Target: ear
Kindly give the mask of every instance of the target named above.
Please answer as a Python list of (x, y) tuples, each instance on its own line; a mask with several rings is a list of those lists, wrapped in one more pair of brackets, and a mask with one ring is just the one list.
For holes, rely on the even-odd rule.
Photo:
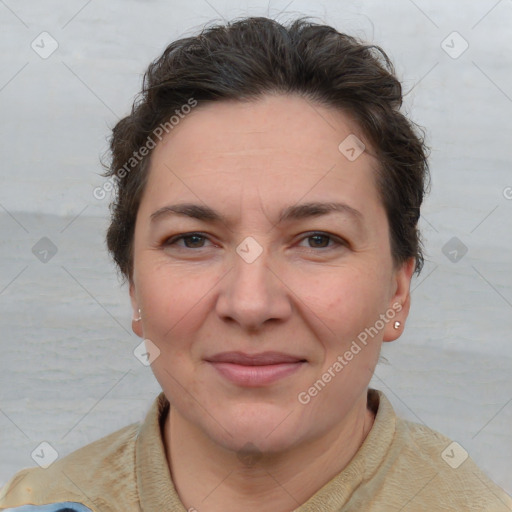
[(139, 314), (140, 309), (136, 295), (135, 286), (132, 279), (130, 279), (129, 291), (132, 308), (132, 330), (135, 334), (141, 338), (143, 338), (142, 324), (142, 320), (137, 320), (140, 316), (140, 312)]
[[(415, 258), (410, 258), (403, 263), (394, 273), (393, 280), (394, 293), (390, 300), (388, 311), (394, 311), (395, 315), (386, 325), (384, 330), (383, 341), (393, 341), (400, 337), (403, 332), (406, 320), (409, 313), (410, 305), (410, 285), (416, 262)], [(395, 329), (395, 322), (400, 322), (399, 326)]]

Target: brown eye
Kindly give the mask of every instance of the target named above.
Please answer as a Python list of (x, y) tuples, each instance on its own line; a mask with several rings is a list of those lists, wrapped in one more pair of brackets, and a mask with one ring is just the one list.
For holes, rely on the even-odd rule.
[[(172, 237), (164, 242), (163, 246), (168, 246), (177, 245), (182, 248), (195, 249), (202, 248), (204, 247), (204, 243), (207, 238), (203, 235), (199, 233), (189, 233), (187, 234), (183, 234)], [(176, 243), (183, 240), (184, 245)]]
[(308, 238), (309, 241), (313, 241), (312, 247), (317, 248), (322, 248), (327, 247), (330, 240), (330, 237), (327, 235), (321, 234), (317, 234), (309, 237)]
[(301, 242), (307, 240), (308, 242), (308, 248), (313, 249), (333, 249), (339, 246), (346, 246), (347, 244), (341, 239), (330, 234), (321, 232), (314, 232), (303, 238)]

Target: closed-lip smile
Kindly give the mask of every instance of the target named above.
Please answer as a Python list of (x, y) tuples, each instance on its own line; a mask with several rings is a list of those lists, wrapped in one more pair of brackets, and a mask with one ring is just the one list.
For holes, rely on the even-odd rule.
[(295, 363), (305, 361), (305, 359), (291, 355), (279, 352), (269, 352), (271, 351), (254, 354), (249, 354), (241, 352), (227, 352), (219, 353), (207, 359), (210, 362), (220, 362), (251, 366), (268, 365), (288, 363)]
[(284, 353), (271, 351), (254, 354), (234, 351), (235, 352), (223, 352), (207, 358), (206, 361), (212, 365), (224, 378), (240, 386), (253, 387), (265, 386), (292, 374), (303, 366), (307, 361), (303, 358)]

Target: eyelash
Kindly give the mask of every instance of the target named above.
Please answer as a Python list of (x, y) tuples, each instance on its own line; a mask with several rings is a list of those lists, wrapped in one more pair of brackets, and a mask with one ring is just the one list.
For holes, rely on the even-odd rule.
[[(192, 232), (188, 233), (185, 233), (171, 237), (164, 241), (162, 245), (166, 247), (174, 245), (179, 241), (195, 237), (198, 237), (204, 239), (209, 239), (206, 235), (200, 232)], [(322, 232), (310, 232), (300, 240), (306, 240), (310, 238), (321, 236), (322, 237), (326, 237), (335, 244), (339, 246), (348, 246), (348, 243), (344, 240), (328, 233)], [(308, 249), (332, 249), (335, 247), (331, 246), (332, 247), (308, 247)], [(193, 248), (181, 246), (181, 248), (194, 250), (195, 249), (204, 249), (204, 247)]]

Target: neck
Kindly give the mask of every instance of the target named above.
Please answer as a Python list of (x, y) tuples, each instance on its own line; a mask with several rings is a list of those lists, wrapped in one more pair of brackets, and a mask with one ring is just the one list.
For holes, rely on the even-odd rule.
[(166, 419), (164, 436), (167, 457), (174, 485), (182, 502), (188, 510), (198, 510), (212, 512), (251, 511), (270, 510), (277, 512), (289, 512), (303, 504), (331, 479), (346, 467), (358, 450), (373, 425), (374, 413), (366, 408), (366, 393), (354, 407), (342, 425), (337, 425), (320, 438), (308, 441), (278, 454), (260, 454), (256, 457), (241, 458), (239, 454), (227, 450), (213, 441), (194, 425), (190, 423), (172, 407)]

